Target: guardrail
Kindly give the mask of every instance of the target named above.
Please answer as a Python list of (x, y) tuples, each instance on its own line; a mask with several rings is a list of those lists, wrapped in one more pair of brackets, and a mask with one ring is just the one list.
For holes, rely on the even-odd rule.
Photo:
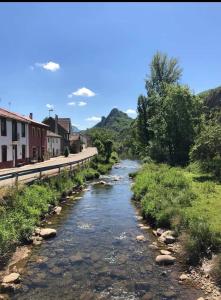
[(18, 183), (18, 178), (22, 176), (39, 173), (40, 176), (39, 176), (41, 179), (43, 171), (55, 170), (53, 169), (58, 169), (58, 173), (60, 173), (62, 168), (65, 168), (70, 167), (70, 171), (74, 170), (73, 169), (73, 166), (78, 166), (76, 165), (82, 164), (82, 166), (85, 162), (89, 162), (91, 158), (95, 156), (96, 154), (84, 158), (76, 161), (60, 164), (49, 166), (41, 167), (28, 170), (16, 171), (5, 174), (0, 174), (0, 181), (2, 181), (15, 178), (15, 183)]

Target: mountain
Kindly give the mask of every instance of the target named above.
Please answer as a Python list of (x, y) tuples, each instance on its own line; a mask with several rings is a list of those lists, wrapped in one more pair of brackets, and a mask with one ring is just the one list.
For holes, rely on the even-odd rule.
[(126, 128), (130, 128), (129, 127), (134, 119), (131, 118), (125, 113), (121, 111), (116, 108), (113, 108), (107, 117), (105, 117), (103, 116), (100, 122), (96, 124), (93, 128), (105, 128), (113, 130), (118, 132), (121, 131)]
[(200, 96), (203, 100), (204, 104), (209, 110), (214, 109), (220, 109), (221, 107), (221, 86), (218, 87), (213, 89), (211, 89), (207, 90), (200, 93), (197, 95)]
[(80, 132), (80, 131), (76, 126), (72, 125), (72, 130), (73, 134), (75, 132)]

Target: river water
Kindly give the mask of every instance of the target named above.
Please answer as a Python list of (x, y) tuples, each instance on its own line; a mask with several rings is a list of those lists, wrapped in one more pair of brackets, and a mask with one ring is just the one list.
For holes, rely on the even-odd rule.
[[(119, 165), (113, 168), (109, 175), (104, 180), (111, 182), (112, 186), (106, 186), (89, 184), (89, 190), (82, 193), (82, 199), (74, 202), (70, 201), (63, 206), (61, 215), (53, 217), (51, 227), (57, 229), (57, 237), (44, 241), (41, 245), (34, 247), (24, 273), (22, 275), (22, 289), (11, 297), (14, 299), (47, 300), (52, 299), (73, 300), (114, 299), (118, 300), (153, 299), (178, 299), (195, 300), (203, 294), (193, 287), (179, 284), (177, 279), (180, 273), (178, 262), (173, 266), (159, 266), (155, 264), (155, 258), (160, 252), (147, 247), (155, 240), (150, 231), (145, 232), (137, 226), (138, 222), (136, 218), (137, 211), (131, 199), (132, 193), (130, 187), (132, 182), (128, 177), (128, 173), (136, 170), (140, 166), (137, 162), (129, 160), (122, 160)], [(147, 240), (146, 242), (136, 242), (136, 235), (144, 234)], [(114, 176), (119, 176), (119, 181), (113, 181)]]

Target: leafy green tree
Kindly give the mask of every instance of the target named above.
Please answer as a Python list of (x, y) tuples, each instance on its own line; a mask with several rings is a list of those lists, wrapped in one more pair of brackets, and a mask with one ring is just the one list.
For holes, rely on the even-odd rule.
[(202, 126), (200, 134), (196, 137), (195, 143), (191, 150), (190, 155), (191, 159), (199, 162), (203, 170), (209, 172), (213, 173), (216, 177), (221, 177), (221, 124), (217, 118), (215, 118), (208, 121)]
[(137, 114), (138, 112), (137, 119), (137, 127), (138, 137), (140, 142), (143, 146), (147, 146), (149, 139), (148, 120), (148, 104), (147, 99), (145, 96), (141, 95), (138, 97), (137, 110)]
[(177, 58), (170, 58), (169, 59), (167, 55), (160, 52), (157, 52), (153, 57), (153, 58), (150, 65), (150, 73), (149, 77), (147, 77), (145, 86), (147, 91), (148, 96), (149, 96), (154, 92), (162, 96), (164, 93), (164, 84), (174, 84), (178, 82), (182, 74), (182, 69), (179, 67)]
[(99, 154), (102, 155), (104, 154), (104, 144), (98, 139), (96, 139), (93, 143), (93, 144), (97, 149)]
[(105, 154), (106, 158), (106, 162), (109, 162), (113, 148), (113, 142), (109, 139), (105, 141), (104, 144)]

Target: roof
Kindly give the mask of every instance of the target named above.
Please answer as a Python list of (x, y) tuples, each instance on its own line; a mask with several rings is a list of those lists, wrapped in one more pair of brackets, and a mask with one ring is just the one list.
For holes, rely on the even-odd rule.
[(23, 116), (19, 114), (12, 112), (6, 110), (2, 108), (0, 108), (0, 116), (2, 117), (11, 119), (19, 121), (28, 123), (28, 120)]
[(68, 133), (70, 133), (71, 127), (71, 119), (69, 118), (58, 118), (58, 124), (64, 128)]
[(31, 119), (30, 118), (19, 114), (14, 112), (7, 111), (6, 109), (0, 108), (0, 116), (11, 119), (16, 120), (22, 122), (28, 123), (32, 123), (43, 126), (48, 127), (48, 125), (41, 123)]
[(27, 116), (23, 117), (31, 123), (38, 125), (43, 126), (48, 128), (49, 126), (43, 123), (39, 122), (38, 122), (34, 120), (29, 117), (25, 117)]
[(53, 132), (49, 130), (47, 130), (47, 137), (55, 137), (62, 138), (62, 136)]

